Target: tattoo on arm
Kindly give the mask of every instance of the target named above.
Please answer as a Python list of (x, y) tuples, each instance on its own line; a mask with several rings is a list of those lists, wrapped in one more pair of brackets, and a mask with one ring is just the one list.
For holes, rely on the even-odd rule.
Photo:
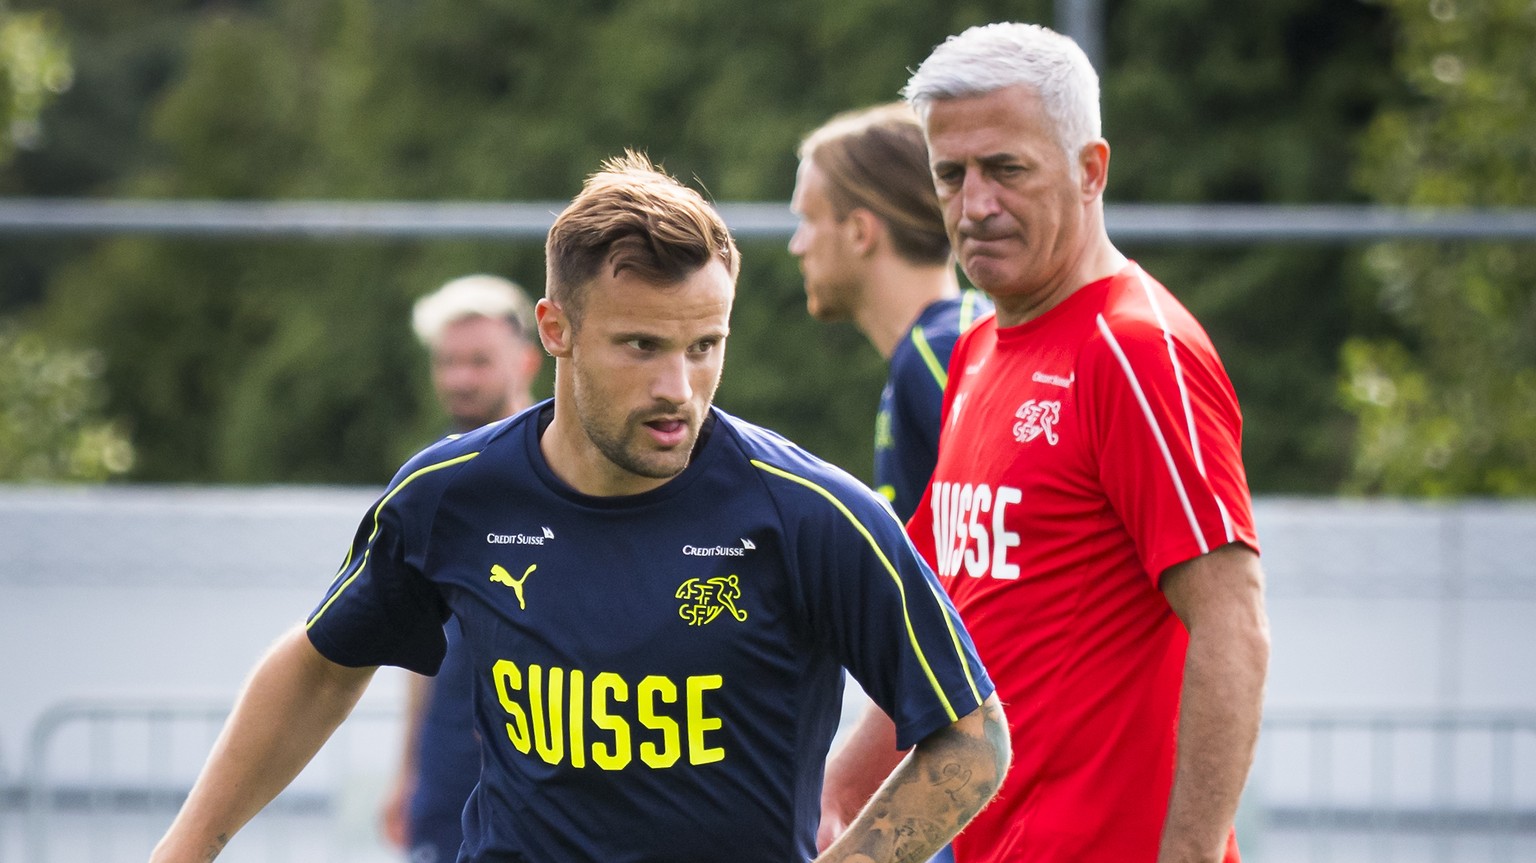
[(861, 818), (867, 820), (867, 826), (853, 851), (877, 860), (917, 863), (928, 860), (956, 830), (968, 821), (990, 800), (1000, 784), (1008, 763), (1008, 731), (1001, 710), (992, 702), (984, 705), (980, 734), (953, 726), (939, 732), (920, 744), (921, 755), (900, 769), (876, 795)]
[(222, 833), (215, 837), (212, 843), (207, 850), (207, 855), (205, 858), (205, 863), (211, 863), (217, 858), (229, 841), (229, 834)]

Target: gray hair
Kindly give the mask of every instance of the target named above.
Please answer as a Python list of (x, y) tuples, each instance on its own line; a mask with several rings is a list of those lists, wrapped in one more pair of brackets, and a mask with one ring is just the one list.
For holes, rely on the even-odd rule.
[(1068, 154), (1074, 157), (1088, 142), (1101, 137), (1098, 77), (1085, 53), (1071, 38), (1039, 25), (1016, 23), (996, 23), (969, 28), (938, 45), (912, 76), (901, 94), (926, 123), (934, 101), (981, 95), (1015, 85), (1028, 85), (1039, 95), (1056, 128), (1058, 138)]
[(492, 275), (476, 274), (453, 279), (432, 293), (420, 298), (413, 307), (412, 328), (423, 345), (433, 347), (447, 326), (474, 317), (498, 318), (507, 320), (519, 334), (526, 338), (533, 332), (534, 325), (532, 305), (526, 294), (514, 283), (504, 278)]

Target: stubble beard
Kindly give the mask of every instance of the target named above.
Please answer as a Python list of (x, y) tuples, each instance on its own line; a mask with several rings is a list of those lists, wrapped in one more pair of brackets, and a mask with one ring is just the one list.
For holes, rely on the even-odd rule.
[(690, 436), (684, 444), (673, 450), (645, 453), (640, 451), (640, 445), (630, 445), (627, 431), (640, 425), (637, 414), (632, 414), (626, 421), (624, 429), (615, 434), (609, 434), (607, 430), (583, 417), (583, 427), (588, 437), (605, 458), (624, 471), (642, 477), (654, 479), (669, 479), (683, 472), (689, 463), (694, 442), (694, 426), (690, 423)]
[[(697, 440), (699, 421), (689, 408), (673, 409), (657, 406), (629, 413), (617, 428), (606, 427), (599, 417), (601, 412), (586, 393), (586, 388), (578, 384), (574, 390), (578, 418), (586, 436), (607, 460), (625, 472), (649, 479), (669, 479), (683, 472), (690, 462), (692, 450)], [(644, 432), (640, 431), (645, 420), (660, 414), (674, 415), (678, 413), (688, 414), (688, 438), (674, 450), (643, 452), (644, 443), (635, 441), (636, 437), (644, 438)]]

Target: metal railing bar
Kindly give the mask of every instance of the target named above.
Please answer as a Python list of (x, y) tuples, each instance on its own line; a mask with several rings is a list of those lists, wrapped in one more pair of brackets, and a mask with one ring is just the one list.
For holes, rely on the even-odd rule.
[[(0, 235), (110, 235), (141, 234), (190, 237), (307, 238), (421, 238), (464, 237), (543, 239), (565, 201), (483, 202), (459, 201), (252, 201), (46, 198), (0, 198)], [(1112, 237), (1123, 242), (1196, 243), (1312, 242), (1333, 243), (1388, 239), (1481, 240), (1536, 240), (1536, 208), (1420, 208), (1339, 204), (1156, 204), (1107, 202), (1106, 223)], [(796, 227), (796, 218), (785, 202), (722, 202), (717, 207), (738, 239), (787, 239)]]

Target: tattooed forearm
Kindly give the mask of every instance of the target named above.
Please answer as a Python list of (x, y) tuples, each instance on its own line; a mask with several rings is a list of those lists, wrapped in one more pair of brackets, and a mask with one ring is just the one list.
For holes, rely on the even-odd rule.
[(924, 777), (934, 789), (942, 793), (948, 804), (947, 808), (958, 821), (957, 828), (968, 822), (995, 794), (1006, 771), (1009, 759), (1009, 736), (1002, 710), (996, 699), (988, 699), (966, 725), (957, 724), (930, 737), (919, 749), (931, 748), (933, 758), (923, 760), (928, 766)]
[(843, 839), (829, 848), (823, 860), (926, 861), (989, 801), (1001, 783), (1009, 758), (1008, 734), (1001, 709), (995, 698), (989, 698), (982, 708), (922, 741), (873, 797)]
[(857, 841), (848, 844), (845, 850), (852, 856), (838, 859), (867, 859), (879, 861), (926, 861), (945, 843), (951, 834), (937, 819), (919, 817), (892, 819), (890, 811), (875, 814), (875, 822), (868, 831), (858, 835)]
[(221, 833), (213, 839), (213, 840), (206, 850), (206, 855), (204, 858), (204, 863), (212, 863), (220, 854), (228, 843), (229, 839), (229, 834)]

